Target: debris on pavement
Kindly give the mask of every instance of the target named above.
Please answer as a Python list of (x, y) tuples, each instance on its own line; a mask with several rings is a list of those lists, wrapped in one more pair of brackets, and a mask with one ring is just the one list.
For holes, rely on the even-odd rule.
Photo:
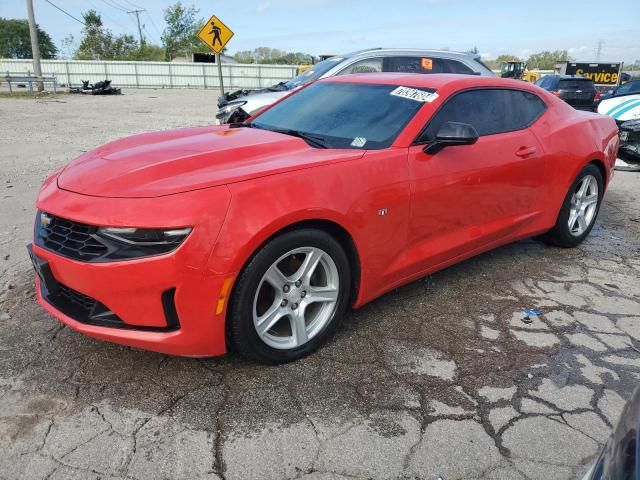
[(72, 87), (69, 89), (69, 93), (80, 93), (90, 95), (117, 95), (121, 94), (121, 88), (116, 88), (111, 86), (111, 80), (104, 79), (104, 81), (100, 81), (90, 85), (89, 80), (82, 80), (82, 87)]
[(543, 312), (541, 310), (537, 309), (524, 309), (523, 314), (523, 318), (522, 316), (521, 321), (524, 323), (529, 324), (533, 322), (533, 318), (531, 317), (536, 317), (540, 316)]

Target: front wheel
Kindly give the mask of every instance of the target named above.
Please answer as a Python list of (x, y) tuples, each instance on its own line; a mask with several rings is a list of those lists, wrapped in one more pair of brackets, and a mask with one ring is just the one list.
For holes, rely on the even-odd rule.
[(604, 183), (602, 174), (599, 168), (590, 163), (579, 173), (570, 188), (566, 196), (556, 223), (553, 229), (541, 236), (542, 240), (550, 244), (563, 247), (574, 247), (578, 245), (587, 237), (594, 225), (599, 209), (604, 191)]
[(348, 259), (343, 249), (335, 239), (324, 231), (312, 229), (303, 229), (289, 232), (275, 238), (260, 249), (245, 267), (239, 278), (231, 300), (229, 318), (230, 338), (232, 347), (247, 358), (263, 363), (283, 363), (303, 357), (314, 351), (335, 331), (342, 316), (348, 305), (350, 286), (350, 272)]

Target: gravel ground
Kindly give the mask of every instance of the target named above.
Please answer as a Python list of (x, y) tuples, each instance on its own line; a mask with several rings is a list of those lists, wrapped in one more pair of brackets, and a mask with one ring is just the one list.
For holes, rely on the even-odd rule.
[[(201, 360), (170, 357), (98, 342), (71, 331), (43, 312), (34, 302), (33, 275), (23, 246), (30, 241), (37, 188), (47, 174), (81, 152), (116, 137), (148, 130), (206, 124), (214, 115), (216, 91), (138, 90), (119, 97), (56, 96), (43, 99), (0, 97), (0, 327), (0, 478), (263, 479), (419, 478), (424, 479), (549, 479), (580, 478), (604, 441), (640, 376), (640, 231), (639, 174), (617, 172), (606, 198), (597, 224), (587, 242), (575, 250), (554, 249), (534, 241), (519, 242), (490, 252), (397, 290), (352, 313), (332, 341), (313, 356), (286, 366), (268, 367), (249, 364), (234, 357)], [(544, 313), (527, 325), (520, 320), (522, 308), (540, 308)]]

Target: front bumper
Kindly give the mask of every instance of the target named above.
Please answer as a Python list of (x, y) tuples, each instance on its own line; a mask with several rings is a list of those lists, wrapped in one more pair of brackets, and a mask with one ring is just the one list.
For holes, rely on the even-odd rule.
[[(202, 271), (181, 271), (175, 268), (175, 259), (172, 254), (136, 261), (130, 261), (101, 264), (90, 264), (75, 261), (59, 256), (34, 244), (32, 253), (46, 261), (56, 282), (60, 285), (63, 292), (50, 293), (39, 276), (36, 280), (37, 301), (52, 315), (75, 330), (97, 339), (168, 354), (186, 356), (216, 356), (226, 353), (224, 312), (216, 316), (216, 305), (225, 277), (218, 275), (207, 275)], [(74, 295), (81, 294), (80, 301), (86, 299), (96, 302), (96, 307), (69, 309), (68, 290)]]
[[(60, 285), (67, 299), (52, 295), (38, 276), (36, 290), (38, 302), (52, 315), (75, 330), (95, 338), (129, 346), (180, 356), (217, 356), (225, 353), (225, 309), (220, 309), (218, 303), (224, 281), (234, 276), (214, 270), (209, 263), (212, 250), (225, 217), (230, 195), (225, 186), (164, 197), (135, 199), (91, 197), (58, 189), (54, 181), (46, 181), (38, 197), (37, 206), (39, 210), (78, 222), (104, 226), (175, 227), (188, 224), (193, 227), (192, 232), (177, 249), (162, 255), (98, 263), (75, 260), (38, 245), (32, 245), (32, 254), (46, 263), (54, 280), (53, 285)], [(85, 310), (69, 307), (72, 300), (77, 304), (87, 303)]]

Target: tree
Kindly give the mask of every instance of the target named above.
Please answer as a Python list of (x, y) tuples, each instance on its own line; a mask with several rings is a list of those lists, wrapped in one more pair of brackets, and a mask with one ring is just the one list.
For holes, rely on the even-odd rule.
[(166, 59), (169, 60), (178, 55), (185, 55), (202, 50), (201, 41), (198, 39), (197, 34), (204, 20), (197, 17), (199, 9), (194, 6), (188, 7), (183, 6), (181, 2), (179, 1), (164, 10), (164, 18), (167, 25), (164, 30), (161, 38), (164, 46)]
[[(32, 52), (30, 38), (28, 20), (24, 20), (0, 18), (0, 58), (12, 58), (17, 59), (32, 58)], [(42, 59), (50, 59), (55, 57), (57, 50), (49, 35), (37, 25), (38, 43)]]
[(528, 69), (532, 69), (535, 68), (545, 70), (553, 69), (557, 63), (571, 60), (570, 59), (567, 50), (558, 50), (554, 51), (543, 51), (530, 56), (527, 62)]
[(164, 49), (156, 45), (145, 43), (139, 46), (134, 36), (127, 34), (116, 36), (108, 29), (104, 27), (101, 17), (95, 10), (88, 10), (83, 16), (85, 26), (80, 44), (74, 55), (75, 59), (86, 60), (144, 60), (159, 61), (164, 59)]
[(142, 46), (134, 50), (125, 52), (117, 60), (138, 61), (153, 61), (160, 62), (165, 60), (165, 49), (158, 45), (151, 44), (144, 42)]
[(114, 37), (113, 33), (108, 29), (104, 27), (100, 14), (94, 10), (90, 10), (82, 14), (85, 25), (79, 47), (76, 51), (75, 58), (81, 60), (113, 60), (122, 55), (126, 55), (130, 50), (137, 49), (137, 45), (132, 35), (123, 35), (118, 37)]
[(300, 52), (287, 52), (277, 49), (266, 47), (258, 47), (253, 50), (239, 51), (234, 55), (234, 59), (241, 63), (281, 64), (296, 65), (314, 64), (314, 56)]

